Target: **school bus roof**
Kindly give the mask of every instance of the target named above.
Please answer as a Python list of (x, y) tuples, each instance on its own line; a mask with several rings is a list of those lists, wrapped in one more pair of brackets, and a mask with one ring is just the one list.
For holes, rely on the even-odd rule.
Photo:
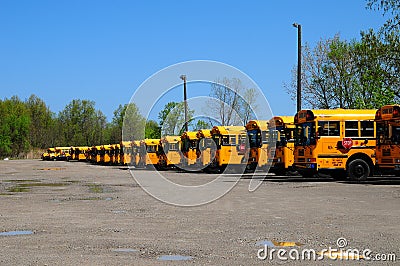
[(294, 122), (294, 117), (292, 116), (275, 116), (269, 121), (268, 128), (273, 127), (285, 124), (293, 124)]
[(161, 139), (162, 142), (166, 142), (173, 143), (179, 142), (181, 139), (181, 137), (179, 136), (163, 136)]
[[(376, 111), (375, 109), (319, 109), (315, 110), (308, 110), (310, 111), (316, 116), (323, 117), (331, 117), (356, 116), (354, 117), (361, 116), (370, 116), (371, 114), (375, 115)], [(302, 109), (300, 112), (303, 111)], [(306, 111), (308, 111), (307, 110), (303, 110)]]
[(376, 111), (375, 117), (375, 121), (384, 120), (400, 120), (400, 105), (396, 104), (392, 104), (394, 105), (386, 105), (381, 107), (377, 110)]
[(102, 145), (102, 147), (101, 145), (102, 149), (109, 150), (114, 146), (112, 145)]
[(142, 141), (147, 145), (158, 145), (160, 141), (160, 139), (146, 139)]
[(198, 139), (197, 134), (199, 132), (187, 131), (189, 132), (185, 132), (181, 135), (181, 139), (188, 138), (190, 140)]
[(198, 139), (199, 138), (210, 138), (211, 136), (211, 130), (209, 129), (201, 129), (199, 130), (198, 130), (196, 135)]
[(95, 149), (100, 150), (102, 146), (100, 145), (96, 145), (98, 146), (92, 146), (92, 149)]
[(314, 119), (325, 120), (333, 120), (331, 119), (340, 120), (355, 120), (362, 119), (366, 120), (370, 119), (373, 120), (375, 116), (376, 110), (374, 109), (342, 109), (329, 109), (307, 110), (301, 110), (296, 114), (296, 118), (294, 120), (295, 123), (302, 123), (308, 121), (313, 121)]
[(56, 150), (69, 150), (72, 148), (70, 147), (55, 147)]
[(224, 135), (237, 134), (244, 133), (245, 131), (245, 127), (243, 126), (214, 126), (212, 130), (211, 129), (211, 134), (217, 134)]
[(131, 142), (133, 143), (131, 144), (137, 145), (135, 146), (140, 146), (140, 142), (142, 141), (138, 140), (135, 140)]
[(87, 150), (91, 149), (91, 147), (85, 146), (81, 146), (77, 147), (73, 147), (73, 149), (78, 150)]
[(131, 147), (131, 143), (133, 142), (129, 141), (121, 141), (120, 144), (121, 146), (130, 147)]
[(48, 148), (48, 151), (55, 151), (55, 148)]
[(246, 129), (248, 130), (255, 129), (259, 129), (263, 131), (265, 131), (267, 130), (269, 121), (267, 120), (250, 120), (246, 125)]

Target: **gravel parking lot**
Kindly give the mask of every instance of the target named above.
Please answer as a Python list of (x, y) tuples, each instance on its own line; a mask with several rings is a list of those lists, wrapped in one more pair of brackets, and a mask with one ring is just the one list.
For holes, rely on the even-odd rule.
[[(327, 258), (315, 262), (293, 259), (281, 260), (274, 254), (273, 259), (260, 260), (257, 255), (267, 244), (267, 250), (282, 248), (288, 252), (292, 249), (302, 250), (311, 249), (318, 251), (330, 248), (338, 248), (337, 238), (345, 238), (347, 245), (343, 247), (362, 250), (370, 249), (373, 256), (379, 254), (400, 256), (400, 178), (390, 177), (375, 177), (362, 184), (355, 184), (327, 179), (291, 177), (268, 175), (256, 192), (248, 192), (249, 179), (244, 176), (234, 188), (219, 200), (197, 207), (176, 207), (154, 199), (140, 188), (125, 167), (115, 166), (101, 166), (78, 162), (53, 162), (33, 160), (0, 161), (0, 233), (0, 265), (143, 265), (166, 264), (208, 264), (215, 265), (289, 264), (342, 265), (343, 261)], [(209, 174), (168, 171), (163, 173), (171, 180), (188, 184), (211, 181), (216, 175)], [(283, 241), (299, 243), (296, 247), (280, 247)], [(146, 175), (153, 175), (153, 171), (137, 170)], [(226, 176), (223, 182), (229, 182), (232, 176)], [(361, 262), (347, 261), (356, 265)]]

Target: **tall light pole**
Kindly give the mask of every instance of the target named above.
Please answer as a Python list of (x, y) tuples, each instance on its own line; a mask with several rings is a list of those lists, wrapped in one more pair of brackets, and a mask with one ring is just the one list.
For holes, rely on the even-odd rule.
[(179, 77), (183, 80), (184, 84), (184, 114), (185, 122), (184, 127), (185, 125), (185, 129), (186, 133), (188, 131), (187, 114), (187, 102), (186, 85), (186, 75), (182, 75)]
[(301, 25), (297, 23), (293, 23), (293, 25), (298, 31), (298, 54), (297, 73), (297, 112), (301, 110), (301, 66), (302, 58), (301, 35)]

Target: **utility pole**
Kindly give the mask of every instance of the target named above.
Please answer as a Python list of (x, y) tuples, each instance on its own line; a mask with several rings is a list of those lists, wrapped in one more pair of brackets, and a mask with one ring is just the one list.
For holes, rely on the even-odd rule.
[(293, 25), (298, 31), (298, 54), (297, 73), (297, 112), (301, 110), (301, 77), (302, 73), (301, 73), (302, 53), (302, 47), (301, 42), (302, 44), (301, 37), (301, 25), (297, 23), (293, 23)]

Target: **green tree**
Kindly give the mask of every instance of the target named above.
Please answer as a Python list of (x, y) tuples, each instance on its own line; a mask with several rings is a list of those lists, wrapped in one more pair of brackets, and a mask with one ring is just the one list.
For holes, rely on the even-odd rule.
[(144, 138), (145, 134), (145, 126), (146, 120), (141, 114), (136, 104), (134, 103), (130, 103), (118, 109), (115, 114), (114, 112), (116, 118), (113, 122), (119, 125), (121, 118), (123, 122), (122, 127), (122, 137), (124, 141), (129, 140), (139, 140)]
[(394, 31), (399, 31), (400, 29), (400, 0), (367, 0), (367, 8), (369, 9), (382, 11), (384, 16), (388, 16), (388, 17), (384, 25), (382, 26), (381, 31), (385, 34)]
[(230, 78), (224, 77), (224, 78), (215, 80), (215, 82), (211, 84), (210, 100), (208, 102), (209, 115), (218, 118), (222, 125), (245, 125), (249, 120), (255, 118), (254, 114), (257, 108), (256, 104), (256, 100), (259, 96), (257, 92), (254, 88), (246, 88), (240, 79), (236, 78)]
[(73, 145), (78, 146), (86, 146), (104, 144), (104, 130), (106, 126), (106, 118), (102, 112), (95, 109), (95, 102), (87, 100), (72, 100), (59, 114), (58, 120), (59, 120), (58, 126), (61, 128), (61, 135), (60, 144), (67, 146)]
[(194, 124), (194, 127), (193, 125), (191, 131), (196, 131), (202, 129), (211, 129), (212, 127), (213, 126), (209, 123), (203, 120), (199, 119), (200, 120), (196, 120), (196, 122), (191, 124)]
[[(371, 31), (368, 33), (363, 33), (361, 41), (350, 41), (340, 40), (339, 36), (318, 42), (315, 48), (311, 49), (307, 44), (303, 49), (302, 95), (304, 107), (319, 108), (377, 108), (383, 105), (392, 103), (398, 98), (399, 78), (395, 66), (388, 61), (387, 56), (400, 57), (391, 51), (392, 44), (385, 44)], [(294, 100), (296, 93), (296, 87), (297, 73), (293, 68), (292, 75), (292, 81), (290, 85), (284, 84)]]
[(152, 120), (148, 120), (146, 123), (145, 134), (145, 138), (152, 139), (157, 139), (161, 138), (161, 130), (159, 125), (156, 121)]
[[(161, 133), (163, 136), (168, 135), (180, 135), (183, 133), (184, 129), (185, 118), (184, 113), (184, 103), (182, 102), (179, 103), (175, 102), (170, 102), (165, 105), (163, 110), (160, 111), (158, 117), (160, 122), (159, 123), (161, 127)], [(187, 116), (189, 122), (193, 116), (194, 111), (188, 107)]]
[(29, 142), (32, 147), (43, 148), (49, 147), (53, 144), (54, 138), (53, 132), (54, 128), (54, 116), (53, 114), (43, 100), (34, 95), (31, 95), (28, 100), (24, 101), (29, 111), (30, 117), (31, 122), (29, 132)]

